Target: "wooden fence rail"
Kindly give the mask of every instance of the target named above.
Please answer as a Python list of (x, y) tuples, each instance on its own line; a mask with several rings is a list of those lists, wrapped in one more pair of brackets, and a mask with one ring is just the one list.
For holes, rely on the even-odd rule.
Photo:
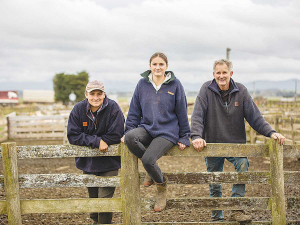
[(8, 133), (9, 139), (63, 139), (65, 132), (65, 124), (66, 116), (58, 115), (52, 115), (50, 116), (18, 116), (8, 117), (9, 131)]
[[(71, 145), (27, 146), (18, 146), (14, 143), (2, 143), (1, 152), (4, 170), (4, 176), (0, 176), (0, 188), (5, 188), (6, 200), (0, 200), (0, 214), (8, 214), (8, 224), (21, 224), (21, 214), (36, 213), (59, 213), (100, 212), (122, 212), (123, 224), (137, 225), (142, 224), (210, 224), (205, 222), (169, 223), (141, 223), (141, 211), (153, 210), (154, 199), (140, 199), (140, 181), (144, 179), (145, 173), (138, 173), (138, 167), (137, 158), (127, 150), (126, 146), (122, 144), (110, 146), (108, 152), (104, 153), (100, 152), (96, 149)], [(167, 208), (187, 209), (185, 207), (200, 207), (205, 210), (218, 209), (236, 210), (241, 209), (272, 210), (272, 221), (255, 221), (251, 224), (296, 224), (300, 221), (286, 221), (286, 209), (299, 210), (300, 206), (300, 197), (284, 197), (284, 183), (291, 183), (299, 186), (300, 176), (300, 171), (283, 172), (283, 157), (300, 157), (300, 145), (289, 145), (279, 146), (274, 140), (270, 140), (269, 145), (259, 144), (246, 145), (242, 144), (210, 144), (201, 152), (197, 152), (191, 146), (182, 152), (176, 145), (165, 156), (193, 156), (230, 157), (234, 156), (263, 157), (270, 157), (270, 172), (248, 172), (244, 173), (228, 172), (220, 172), (210, 173), (206, 172), (190, 173), (167, 173), (171, 184), (203, 184), (226, 183), (262, 183), (271, 184), (272, 192), (271, 197), (216, 198), (173, 198), (167, 200)], [(18, 175), (17, 164), (17, 159), (48, 158), (79, 157), (107, 156), (121, 156), (121, 171), (120, 176), (108, 177), (98, 177), (90, 175), (60, 174), (34, 174)], [(88, 186), (121, 186), (121, 197), (109, 199), (58, 199), (20, 200), (19, 193), (19, 188), (75, 187), (85, 187)], [(221, 224), (239, 224), (232, 222), (227, 222)]]
[[(272, 115), (267, 115), (263, 117), (265, 117), (266, 121), (270, 123), (275, 129), (275, 130), (283, 135), (287, 138), (286, 143), (289, 144), (300, 144), (300, 118), (292, 117), (288, 117)], [(261, 135), (255, 131), (250, 127), (248, 123), (246, 123), (247, 139), (247, 141), (251, 143), (252, 144), (256, 143), (258, 141), (261, 143), (267, 143), (268, 139), (265, 136)]]
[(5, 141), (8, 139), (8, 132), (7, 119), (5, 118), (3, 119), (1, 119), (0, 122), (0, 142)]
[[(63, 140), (63, 144), (67, 144), (67, 138), (66, 131), (68, 115), (35, 116), (17, 116), (13, 115), (8, 117), (6, 121), (0, 121), (0, 142), (10, 139), (55, 139)], [(286, 144), (300, 144), (300, 119), (296, 115), (291, 117), (287, 117), (282, 115), (264, 115), (265, 119), (274, 127), (276, 131), (281, 133), (287, 137)], [(247, 141), (252, 144), (258, 143), (267, 143), (267, 140), (264, 136), (260, 135), (250, 127), (248, 123), (246, 123), (247, 137)], [(190, 121), (191, 116), (189, 116)]]

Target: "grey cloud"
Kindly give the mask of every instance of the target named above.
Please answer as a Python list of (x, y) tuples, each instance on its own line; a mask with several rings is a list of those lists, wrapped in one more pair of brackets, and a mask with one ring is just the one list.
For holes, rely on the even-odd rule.
[(165, 52), (169, 56), (170, 67), (184, 83), (202, 82), (207, 79), (212, 79), (212, 65), (214, 60), (225, 57), (227, 47), (231, 47), (231, 58), (234, 64), (234, 71), (237, 78), (247, 82), (256, 79), (281, 79), (294, 78), (298, 76), (299, 70), (297, 66), (300, 62), (299, 3), (291, 0), (286, 4), (268, 1), (261, 4), (253, 0), (233, 0), (225, 1), (219, 0), (203, 1), (193, 0), (189, 1), (153, 0), (139, 1), (93, 0), (79, 1), (75, 0), (45, 1), (33, 0), (29, 1), (13, 0), (5, 0), (0, 2), (0, 46), (2, 50), (0, 54), (1, 80), (22, 80), (27, 81), (39, 79), (44, 80), (50, 80), (58, 72), (74, 73), (84, 70), (90, 73), (92, 78), (100, 77), (107, 82), (112, 81), (137, 81), (140, 73), (148, 69), (149, 59), (152, 54), (157, 51)]

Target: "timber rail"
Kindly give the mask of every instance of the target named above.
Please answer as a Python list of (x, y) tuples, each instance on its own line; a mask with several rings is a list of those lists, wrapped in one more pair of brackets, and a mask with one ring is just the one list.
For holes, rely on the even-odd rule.
[[(29, 116), (16, 116), (16, 113), (12, 113), (6, 116), (6, 118), (0, 119), (0, 141), (2, 142), (8, 140), (35, 140), (39, 139), (48, 140), (62, 140), (63, 144), (67, 144), (67, 131), (66, 133), (68, 115), (51, 115)], [(283, 134), (287, 138), (286, 141), (287, 144), (300, 144), (299, 138), (300, 136), (300, 122), (299, 113), (291, 116), (287, 116), (281, 113), (277, 114), (268, 114), (264, 115), (265, 119), (274, 127), (276, 131)], [(260, 135), (250, 127), (246, 121), (247, 137), (247, 141), (252, 144), (255, 144), (257, 140), (261, 143), (268, 143), (264, 136)], [(191, 115), (189, 115), (189, 120), (191, 119)]]
[[(140, 199), (140, 182), (146, 174), (138, 172), (138, 160), (133, 154), (129, 152), (124, 144), (109, 146), (108, 153), (103, 153), (96, 149), (71, 145), (27, 146), (16, 146), (16, 143), (10, 142), (1, 144), (1, 151), (4, 175), (0, 177), (0, 188), (4, 187), (6, 200), (0, 200), (0, 214), (8, 214), (8, 225), (22, 224), (21, 214), (36, 213), (67, 213), (102, 212), (122, 212), (123, 224), (129, 225), (152, 224), (228, 224), (232, 225), (238, 223), (229, 221), (221, 223), (197, 222), (141, 222), (141, 211), (152, 210), (154, 203), (154, 199)], [(166, 173), (171, 184), (205, 184), (228, 183), (256, 183), (271, 184), (271, 197), (214, 198), (171, 198), (167, 200), (167, 208), (175, 207), (184, 209), (187, 205), (192, 204), (194, 208), (199, 207), (204, 210), (218, 209), (231, 210), (272, 210), (272, 221), (254, 221), (250, 224), (272, 224), (276, 225), (299, 224), (300, 221), (286, 221), (286, 210), (300, 210), (300, 197), (284, 197), (284, 183), (292, 183), (299, 186), (300, 176), (300, 171), (283, 172), (283, 157), (300, 157), (300, 145), (289, 145), (279, 146), (275, 140), (269, 140), (269, 144), (210, 144), (201, 152), (197, 152), (191, 146), (182, 152), (176, 145), (165, 156), (190, 156), (201, 157), (205, 156), (216, 157), (270, 157), (270, 172), (247, 172), (243, 173), (229, 172)], [(120, 176), (110, 177), (98, 177), (91, 175), (59, 174), (38, 174), (18, 175), (17, 159), (77, 157), (94, 157), (96, 156), (121, 156), (121, 171)], [(121, 186), (121, 198), (101, 199), (39, 199), (34, 200), (20, 199), (19, 188), (75, 187), (85, 187), (88, 186)]]
[[(288, 117), (280, 115), (264, 115), (264, 117), (269, 124), (278, 132), (285, 136), (286, 138), (286, 144), (300, 144), (299, 138), (300, 136), (300, 118), (295, 117), (297, 116), (292, 117)], [(260, 141), (260, 143), (268, 143), (268, 138), (262, 135), (261, 135), (257, 132), (247, 123), (246, 122), (247, 140), (249, 143), (254, 144), (258, 141)]]

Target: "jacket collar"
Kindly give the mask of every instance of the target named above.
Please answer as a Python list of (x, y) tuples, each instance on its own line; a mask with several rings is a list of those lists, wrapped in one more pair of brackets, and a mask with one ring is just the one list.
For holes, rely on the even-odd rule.
[[(220, 95), (218, 88), (218, 85), (215, 79), (214, 78), (208, 86), (209, 89), (216, 93)], [(228, 94), (231, 94), (235, 92), (240, 91), (236, 84), (232, 78), (230, 78), (230, 81), (233, 86), (233, 90)]]
[[(149, 81), (150, 83), (149, 79), (149, 75), (151, 72), (151, 70), (148, 70), (144, 72), (140, 74), (140, 75), (146, 79), (148, 83)], [(171, 78), (165, 82), (164, 83), (168, 84), (170, 82), (176, 79), (176, 78), (173, 72), (171, 71), (165, 71), (166, 74), (171, 73)]]
[[(106, 94), (105, 97), (103, 101), (102, 108), (99, 110), (102, 111), (108, 104), (108, 100)], [(86, 112), (89, 112), (90, 108), (90, 105), (87, 99), (87, 98), (83, 101), (85, 101), (86, 107)]]

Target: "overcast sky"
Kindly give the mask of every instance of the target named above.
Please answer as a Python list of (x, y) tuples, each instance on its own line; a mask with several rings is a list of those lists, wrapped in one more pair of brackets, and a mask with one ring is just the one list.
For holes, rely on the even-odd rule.
[(64, 72), (70, 74), (84, 70), (88, 72), (91, 80), (97, 79), (111, 85), (115, 81), (130, 81), (136, 83), (140, 78), (139, 74), (149, 68), (149, 59), (152, 54), (158, 51), (164, 52), (169, 57), (169, 67), (182, 82), (188, 84), (202, 83), (212, 78), (212, 65), (214, 60), (226, 57), (226, 47), (231, 48), (230, 58), (233, 62), (234, 80), (241, 82), (250, 82), (256, 80), (284, 80), (292, 78), (300, 78), (300, 0), (148, 0), (142, 1), (132, 0), (126, 1), (118, 0), (0, 0), (0, 91), (4, 82), (52, 82), (53, 76), (57, 73)]

